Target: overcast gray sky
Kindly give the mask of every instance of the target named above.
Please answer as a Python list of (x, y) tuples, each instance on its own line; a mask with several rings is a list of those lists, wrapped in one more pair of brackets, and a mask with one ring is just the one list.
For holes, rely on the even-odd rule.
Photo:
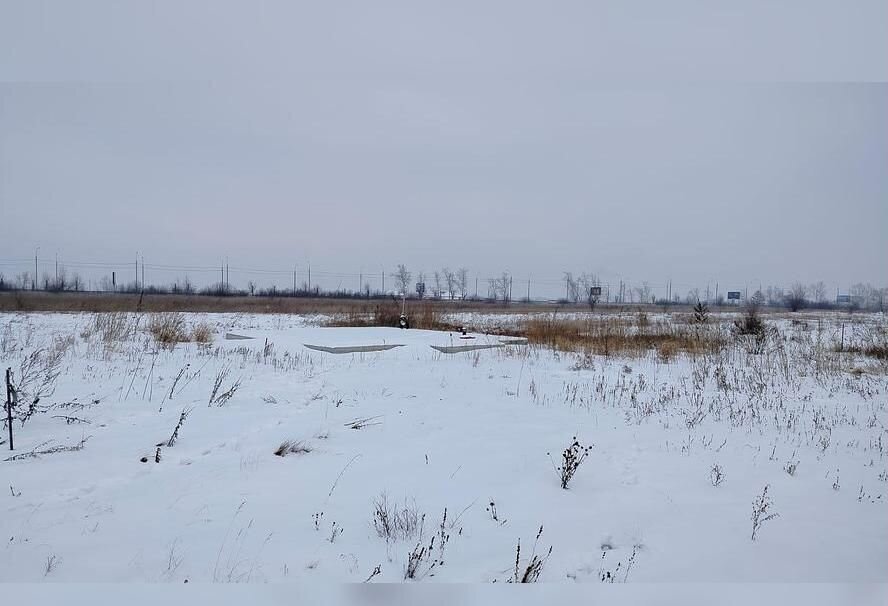
[[(556, 289), (562, 271), (594, 272), (610, 283), (673, 280), (676, 292), (717, 281), (727, 287), (823, 280), (837, 287), (860, 281), (888, 284), (888, 5), (881, 1), (621, 2), (371, 2), (319, 3), (275, 2), (3, 2), (0, 7), (0, 268), (7, 275), (32, 268), (35, 247), (45, 261), (129, 263), (141, 252), (158, 282), (185, 274), (152, 266), (216, 266), (226, 255), (234, 267), (305, 271), (308, 261), (325, 286), (357, 287), (356, 273), (373, 275), (402, 261), (414, 270), (464, 266), (483, 278), (505, 270)], [(286, 275), (232, 273), (232, 281), (288, 284)], [(94, 279), (109, 268), (72, 267)], [(189, 275), (197, 282), (216, 278), (193, 269)]]

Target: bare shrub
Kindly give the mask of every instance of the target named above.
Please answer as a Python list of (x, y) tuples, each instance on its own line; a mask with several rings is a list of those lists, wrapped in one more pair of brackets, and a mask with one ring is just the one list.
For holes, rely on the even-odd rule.
[(386, 493), (381, 493), (374, 501), (374, 509), (372, 522), (377, 535), (389, 542), (396, 540), (404, 540), (412, 538), (418, 534), (421, 536), (425, 515), (419, 512), (415, 504), (404, 503), (403, 507), (396, 504), (389, 503)]
[(769, 485), (766, 484), (761, 494), (754, 499), (753, 504), (753, 509), (751, 517), (752, 523), (751, 541), (755, 541), (758, 531), (765, 522), (779, 517), (779, 513), (771, 511), (773, 505), (768, 493)]
[(618, 561), (616, 566), (611, 570), (606, 570), (603, 563), (609, 550), (602, 551), (602, 565), (598, 572), (599, 580), (603, 583), (614, 583), (618, 581), (620, 573), (622, 572), (622, 582), (626, 582), (633, 566), (639, 549), (639, 545), (635, 545), (630, 555), (626, 561), (625, 568), (622, 561)]
[(21, 460), (33, 458), (38, 458), (43, 455), (59, 453), (60, 452), (76, 452), (82, 450), (91, 436), (86, 436), (80, 440), (77, 444), (71, 445), (61, 445), (44, 448), (53, 441), (47, 441), (37, 445), (32, 450), (14, 455), (4, 459), (5, 462)]
[(521, 555), (520, 538), (517, 544), (514, 568), (512, 577), (506, 582), (513, 583), (532, 583), (537, 582), (541, 574), (545, 564), (552, 552), (552, 546), (549, 547), (544, 557), (536, 554), (536, 549), (544, 527), (540, 526), (539, 530), (536, 536), (530, 559), (525, 565), (521, 565)]
[(553, 465), (560, 479), (561, 487), (566, 490), (569, 484), (579, 467), (584, 461), (591, 450), (591, 446), (582, 446), (574, 435), (573, 442), (562, 452), (562, 462), (561, 466)]
[(367, 583), (380, 574), (381, 574), (381, 565), (377, 564), (371, 572), (369, 576), (363, 582), (363, 583)]
[(798, 468), (799, 462), (798, 460), (793, 460), (795, 456), (795, 451), (792, 458), (784, 464), (783, 468), (786, 473), (790, 476), (795, 476)]
[(190, 408), (183, 410), (180, 415), (178, 422), (174, 429), (174, 430), (166, 444), (167, 447), (173, 447), (177, 441), (179, 432), (189, 414), (190, 414), (191, 410)]
[(438, 532), (433, 535), (428, 545), (423, 544), (421, 528), (419, 541), (408, 555), (408, 559), (405, 569), (404, 579), (421, 579), (427, 576), (434, 576), (435, 568), (444, 565), (444, 551), (451, 535), (447, 531), (447, 509), (445, 508)]
[(717, 487), (723, 482), (726, 476), (723, 469), (720, 465), (716, 463), (712, 467), (710, 471), (710, 480), (713, 486)]
[(285, 440), (280, 445), (273, 453), (277, 456), (284, 457), (291, 454), (301, 455), (312, 452), (313, 448), (308, 444), (303, 441)]
[(11, 405), (9, 412), (10, 417), (19, 421), (22, 426), (34, 415), (38, 413), (46, 413), (52, 406), (40, 404), (41, 400), (54, 394), (56, 381), (61, 372), (61, 364), (71, 342), (65, 339), (55, 339), (53, 347), (36, 349), (22, 359), (19, 366), (18, 378), (9, 370)]
[(229, 373), (230, 369), (227, 366), (218, 372), (214, 380), (214, 385), (208, 402), (208, 406), (216, 405), (221, 406), (234, 396), (241, 384), (241, 378), (236, 381), (226, 390), (220, 392), (222, 385)]
[(53, 572), (57, 568), (61, 561), (61, 559), (57, 555), (53, 554), (48, 556), (45, 562), (44, 571), (44, 576), (47, 576)]
[(331, 544), (335, 542), (336, 538), (342, 534), (344, 530), (335, 520), (331, 525), (331, 533), (327, 540), (331, 543)]

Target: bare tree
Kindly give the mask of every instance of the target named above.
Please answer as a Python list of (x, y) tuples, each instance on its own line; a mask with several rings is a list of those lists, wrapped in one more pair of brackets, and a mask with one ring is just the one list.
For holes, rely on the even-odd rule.
[(426, 285), (426, 275), (421, 271), (417, 274), (416, 285), (416, 290), (417, 296), (421, 299), (424, 297)]
[(390, 275), (395, 280), (399, 295), (406, 296), (411, 283), (412, 275), (405, 265), (399, 264), (396, 272)]
[(574, 284), (575, 284), (572, 272), (563, 272), (563, 279), (565, 283), (565, 300), (570, 301), (572, 292), (575, 288)]
[(467, 296), (468, 288), (468, 272), (467, 268), (462, 267), (457, 272), (457, 281), (460, 295), (461, 299), (465, 300)]
[(792, 287), (788, 295), (786, 295), (785, 302), (789, 309), (794, 312), (804, 308), (806, 304), (807, 290), (806, 286), (798, 281)]
[(639, 299), (639, 302), (644, 303), (648, 303), (652, 302), (652, 290), (648, 282), (644, 281), (640, 287), (636, 287), (634, 290)]
[(454, 299), (454, 295), (456, 290), (457, 281), (456, 274), (448, 268), (444, 268), (442, 271), (446, 283), (448, 295), (451, 300)]
[(103, 276), (99, 283), (99, 287), (102, 291), (111, 292), (114, 288), (113, 280), (108, 276)]
[(859, 283), (854, 285), (850, 289), (851, 301), (852, 305), (866, 309), (875, 310), (880, 310), (884, 309), (886, 294), (886, 290), (874, 287), (871, 283)]
[(511, 277), (508, 272), (503, 272), (500, 277), (493, 280), (494, 300), (498, 298), (504, 302), (508, 302), (510, 298)]
[(435, 286), (433, 294), (435, 298), (441, 298), (442, 293), (442, 289), (441, 274), (436, 270), (433, 275), (434, 282)]
[(819, 281), (812, 284), (809, 289), (811, 297), (814, 303), (819, 304), (823, 304), (826, 300), (826, 286), (823, 281)]
[(16, 287), (21, 290), (24, 290), (31, 287), (32, 279), (28, 271), (19, 273), (16, 277)]
[(577, 291), (577, 302), (581, 292), (584, 297), (591, 310), (594, 310), (600, 298), (600, 281), (597, 275), (583, 272), (577, 281), (578, 286)]

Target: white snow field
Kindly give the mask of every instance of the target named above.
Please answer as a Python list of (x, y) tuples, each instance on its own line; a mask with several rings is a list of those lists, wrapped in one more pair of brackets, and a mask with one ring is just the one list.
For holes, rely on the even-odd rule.
[[(573, 582), (708, 581), (888, 581), (888, 472), (885, 458), (888, 393), (884, 368), (858, 357), (825, 356), (812, 334), (784, 330), (783, 344), (757, 355), (732, 347), (719, 356), (623, 358), (567, 354), (525, 344), (446, 355), (429, 346), (499, 343), (495, 336), (460, 341), (458, 334), (381, 328), (319, 328), (300, 316), (186, 314), (186, 324), (210, 323), (213, 342), (159, 347), (145, 329), (150, 315), (1, 314), (0, 357), (20, 386), (19, 414), (25, 417), (35, 394), (42, 393), (26, 422), (14, 421), (15, 451), (0, 443), (0, 581), (200, 582), (361, 581)], [(574, 439), (591, 448), (566, 489), (556, 469)], [(404, 346), (373, 353), (333, 354), (305, 349), (304, 343), (329, 347), (399, 344)], [(767, 486), (766, 507), (753, 542), (753, 504)], [(189, 411), (172, 445), (168, 444), (183, 411)], [(254, 339), (225, 340), (226, 331)]]

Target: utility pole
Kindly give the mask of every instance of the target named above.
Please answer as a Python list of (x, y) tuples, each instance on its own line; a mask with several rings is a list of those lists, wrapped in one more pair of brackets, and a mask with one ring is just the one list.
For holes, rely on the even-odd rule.
[(296, 295), (297, 287), (297, 269), (295, 265), (294, 264), (293, 279), (293, 292), (294, 296)]
[(35, 250), (35, 260), (34, 258), (35, 267), (34, 278), (32, 282), (32, 290), (36, 290), (37, 281), (38, 277), (38, 255), (40, 247), (38, 246)]
[(475, 282), (475, 297), (477, 300), (478, 296), (478, 278), (476, 275)]
[(382, 291), (383, 297), (385, 294), (385, 274), (384, 269), (381, 273), (382, 283)]
[(308, 269), (308, 290), (311, 291), (311, 269), (310, 264), (309, 262)]
[(139, 255), (138, 250), (136, 254), (135, 269), (135, 282), (136, 290), (140, 289), (139, 288), (139, 265), (138, 261), (139, 259)]
[(55, 279), (56, 287), (58, 287), (58, 252), (56, 252), (55, 259)]
[(527, 284), (527, 300), (529, 303), (530, 299), (530, 287), (531, 281), (532, 280), (528, 279)]
[(220, 291), (224, 292), (225, 286), (225, 273), (224, 262), (220, 267), (221, 276), (220, 277)]
[(144, 290), (145, 284), (145, 268), (144, 257), (142, 254), (142, 262), (141, 281), (142, 283), (141, 290)]

